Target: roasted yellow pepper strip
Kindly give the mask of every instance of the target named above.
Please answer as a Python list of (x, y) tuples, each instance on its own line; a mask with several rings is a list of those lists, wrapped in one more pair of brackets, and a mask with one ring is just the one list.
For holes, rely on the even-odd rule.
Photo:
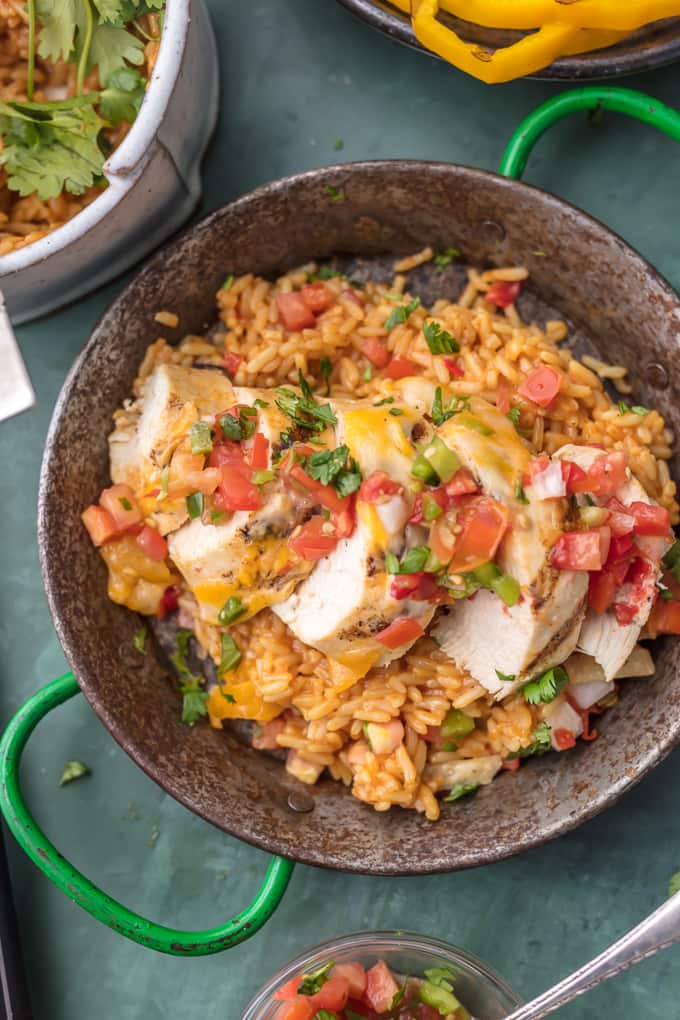
[(475, 44), (466, 42), (452, 30), (437, 20), (440, 0), (413, 0), (412, 24), (417, 38), (427, 48), (467, 73), (489, 84), (504, 82), (542, 70), (560, 56), (600, 48), (620, 40), (622, 33), (589, 33), (571, 25), (551, 24), (505, 48), (490, 52)]
[[(472, 0), (441, 0), (443, 9), (471, 23), (487, 27), (526, 30), (535, 29), (551, 23), (566, 24), (581, 28), (610, 29), (629, 32), (651, 22), (666, 18), (680, 15), (680, 0), (567, 0)], [(403, 10), (407, 10), (409, 0), (401, 0), (396, 4)]]

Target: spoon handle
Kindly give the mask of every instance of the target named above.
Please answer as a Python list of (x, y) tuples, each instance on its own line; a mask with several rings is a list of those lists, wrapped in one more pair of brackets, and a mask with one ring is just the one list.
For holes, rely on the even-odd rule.
[(680, 893), (675, 895), (648, 917), (591, 961), (533, 1000), (509, 1014), (505, 1020), (539, 1020), (601, 983), (661, 950), (680, 940)]

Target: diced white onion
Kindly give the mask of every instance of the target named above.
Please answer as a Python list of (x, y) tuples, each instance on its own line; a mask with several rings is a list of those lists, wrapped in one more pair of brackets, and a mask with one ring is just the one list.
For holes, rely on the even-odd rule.
[(572, 701), (576, 703), (580, 708), (585, 710), (590, 708), (599, 701), (614, 691), (615, 687), (613, 682), (608, 682), (604, 680), (594, 680), (582, 683), (572, 683), (568, 686), (567, 690)]
[(563, 476), (561, 462), (552, 462), (542, 471), (533, 477), (531, 484), (532, 491), (535, 497), (539, 500), (546, 500), (556, 498), (561, 498), (567, 495), (566, 484)]

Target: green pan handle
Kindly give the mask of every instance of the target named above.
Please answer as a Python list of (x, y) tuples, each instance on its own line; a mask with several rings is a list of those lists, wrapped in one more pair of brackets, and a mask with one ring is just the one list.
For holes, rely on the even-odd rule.
[(261, 887), (249, 905), (222, 925), (211, 929), (193, 932), (172, 929), (154, 923), (138, 915), (99, 889), (61, 855), (40, 829), (28, 809), (19, 785), (19, 769), (22, 752), (34, 728), (50, 711), (78, 693), (79, 687), (72, 673), (68, 673), (43, 687), (24, 704), (12, 718), (0, 742), (0, 809), (10, 830), (24, 851), (52, 882), (76, 903), (110, 928), (142, 946), (176, 956), (201, 956), (217, 953), (235, 946), (251, 937), (266, 923), (282, 899), (294, 867), (293, 863), (277, 856), (272, 859)]
[(576, 112), (603, 109), (625, 114), (650, 124), (680, 143), (680, 112), (639, 91), (615, 87), (588, 86), (561, 93), (535, 109), (519, 126), (513, 135), (504, 153), (499, 169), (500, 173), (511, 178), (521, 178), (534, 145), (548, 128), (562, 119)]

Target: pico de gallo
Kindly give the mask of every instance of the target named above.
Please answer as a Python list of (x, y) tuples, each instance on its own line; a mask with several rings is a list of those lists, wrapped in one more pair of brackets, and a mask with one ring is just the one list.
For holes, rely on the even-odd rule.
[(455, 974), (447, 967), (437, 967), (426, 970), (422, 977), (397, 975), (391, 971), (385, 961), (381, 960), (366, 970), (359, 961), (340, 963), (330, 961), (311, 973), (299, 975), (291, 979), (274, 993), (273, 998), (281, 1004), (275, 1014), (275, 1020), (377, 1020), (470, 1020), (470, 1015), (454, 994)]

